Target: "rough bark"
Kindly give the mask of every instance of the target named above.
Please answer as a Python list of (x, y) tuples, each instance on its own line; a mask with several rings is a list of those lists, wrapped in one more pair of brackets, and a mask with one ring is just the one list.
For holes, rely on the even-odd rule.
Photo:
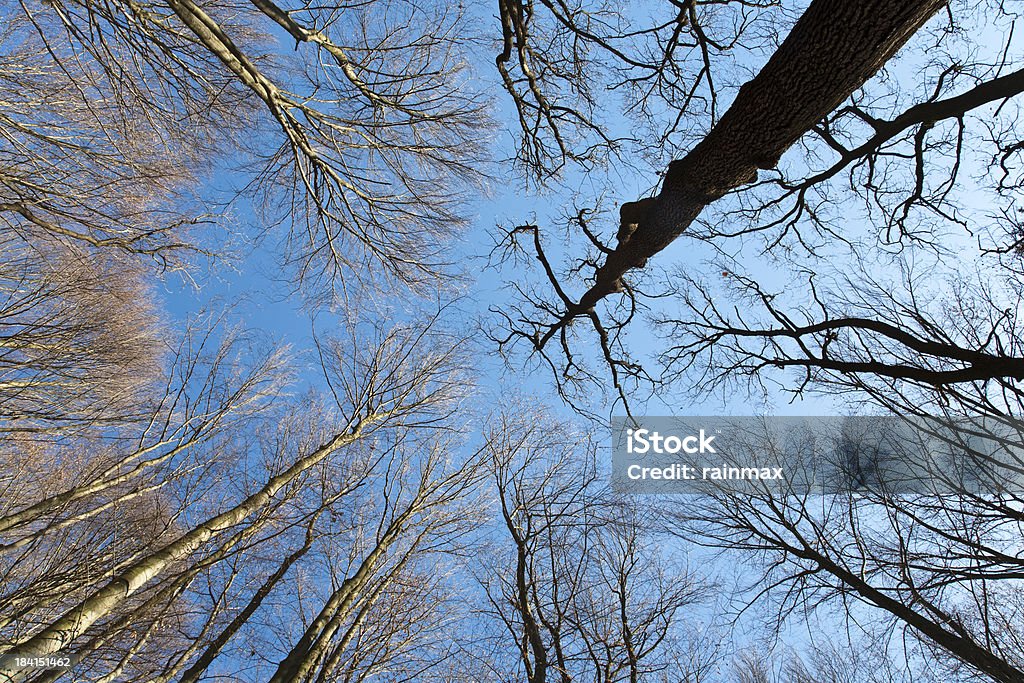
[(630, 269), (644, 267), (647, 260), (677, 239), (707, 206), (739, 186), (755, 181), (758, 169), (772, 169), (790, 146), (879, 70), (924, 23), (946, 4), (944, 0), (917, 0), (901, 2), (886, 0), (814, 0), (798, 21), (793, 30), (756, 77), (741, 88), (731, 107), (705, 138), (686, 155), (670, 164), (659, 196), (625, 204), (621, 209), (622, 226), (617, 247), (607, 255), (605, 263), (597, 270), (595, 283), (567, 313), (570, 317), (587, 313), (603, 298), (622, 289), (621, 277)]

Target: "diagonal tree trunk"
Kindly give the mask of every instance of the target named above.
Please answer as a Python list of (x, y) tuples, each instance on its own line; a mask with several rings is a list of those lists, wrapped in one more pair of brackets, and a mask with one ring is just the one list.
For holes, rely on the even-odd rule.
[[(261, 585), (244, 607), (220, 633), (216, 636), (203, 653), (182, 675), (177, 683), (197, 683), (221, 652), (230, 639), (235, 636), (255, 613), (295, 563), (299, 561), (312, 547), (314, 537), (311, 523), (306, 535), (304, 544), (285, 558), (277, 568)], [(171, 678), (165, 674), (155, 681), (166, 681)]]
[(601, 299), (622, 289), (621, 277), (630, 269), (645, 267), (647, 260), (681, 236), (704, 208), (733, 189), (757, 179), (757, 170), (774, 168), (783, 153), (814, 125), (843, 102), (852, 92), (875, 74), (928, 19), (946, 4), (944, 0), (863, 0), (814, 0), (760, 73), (741, 88), (731, 107), (707, 136), (682, 158), (670, 164), (659, 196), (625, 204), (621, 208), (622, 225), (617, 245), (597, 271), (595, 284), (567, 311), (566, 319), (587, 314)]
[(42, 657), (56, 653), (87, 631), (96, 621), (109, 614), (128, 598), (173, 563), (185, 558), (201, 547), (216, 534), (240, 523), (273, 500), (276, 494), (301, 474), (310, 469), (336, 451), (358, 440), (369, 426), (384, 419), (387, 415), (373, 414), (364, 418), (349, 431), (343, 432), (296, 462), (286, 470), (268, 480), (262, 488), (232, 508), (209, 519), (158, 551), (136, 562), (78, 605), (25, 642), (1, 653), (6, 664), (0, 667), (0, 674), (6, 674), (12, 682), (23, 681), (29, 672), (9, 665), (19, 657)]

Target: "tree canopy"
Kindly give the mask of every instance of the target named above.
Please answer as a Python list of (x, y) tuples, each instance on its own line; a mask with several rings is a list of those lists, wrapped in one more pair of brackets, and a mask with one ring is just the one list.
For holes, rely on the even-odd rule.
[[(0, 681), (183, 681), (744, 681), (1024, 681), (1021, 458), (1023, 225), (1017, 199), (1024, 180), (1018, 9), (1008, 2), (783, 0), (500, 0), (495, 4), (376, 0), (321, 4), (264, 0), (28, 0), (3, 6), (0, 52)], [(913, 495), (877, 486), (819, 494), (721, 488), (685, 498), (630, 496), (608, 485), (607, 416), (648, 412), (770, 412), (792, 401), (798, 408), (914, 419), (943, 439), (963, 469)], [(243, 283), (254, 297), (288, 302), (305, 322), (256, 322), (250, 303), (211, 297), (221, 282)]]

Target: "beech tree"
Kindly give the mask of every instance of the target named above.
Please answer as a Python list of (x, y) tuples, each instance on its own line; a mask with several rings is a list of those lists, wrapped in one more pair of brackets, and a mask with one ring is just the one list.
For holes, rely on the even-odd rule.
[(682, 234), (706, 206), (739, 186), (757, 181), (758, 169), (773, 170), (784, 152), (880, 69), (928, 19), (943, 6), (943, 2), (917, 2), (895, 6), (887, 3), (851, 5), (824, 1), (812, 2), (756, 77), (744, 84), (726, 113), (685, 157), (670, 164), (657, 197), (621, 205), (617, 246), (604, 252), (604, 263), (594, 271), (594, 284), (576, 301), (565, 307), (564, 315), (537, 339), (538, 350), (572, 318), (588, 315), (600, 299), (623, 289), (622, 277), (628, 269), (643, 267), (648, 259)]
[[(413, 284), (441, 274), (443, 249), (459, 219), (460, 194), (480, 176), (473, 157), (487, 126), (484, 103), (469, 89), (455, 29), (463, 22), (457, 12), (402, 3), (353, 6), (333, 15), (312, 7), (304, 14), (265, 3), (248, 6), (43, 4), (5, 7), (0, 82), (0, 155), (3, 159), (0, 219), (4, 221), (3, 408), (6, 505), (4, 527), (3, 672), (12, 679), (54, 680), (69, 674), (14, 666), (18, 656), (60, 654), (99, 679), (200, 677), (294, 565), (314, 551), (323, 526), (315, 523), (374, 479), (373, 457), (353, 455), (357, 442), (390, 426), (410, 430), (440, 404), (459, 374), (448, 353), (424, 349), (427, 332), (375, 336), (365, 356), (337, 344), (319, 350), (334, 412), (308, 406), (306, 439), (261, 427), (287, 384), (283, 353), (256, 354), (228, 341), (216, 352), (216, 326), (202, 319), (187, 333), (163, 328), (149, 295), (153, 273), (189, 269), (200, 256), (225, 257), (227, 222), (198, 185), (224, 164), (247, 166), (249, 190), (269, 221), (289, 223), (281, 235), (297, 279), (313, 284), (391, 276)], [(270, 580), (259, 582), (244, 563), (270, 547), (283, 553)], [(377, 611), (412, 599), (393, 584), (419, 563), (418, 556), (378, 591)], [(350, 479), (316, 497), (315, 475), (341, 460)], [(295, 55), (275, 47), (264, 29), (285, 31), (305, 48)], [(407, 462), (394, 462), (388, 487), (404, 491)], [(269, 460), (261, 466), (249, 430), (260, 432)], [(352, 602), (350, 589), (345, 619), (375, 601)], [(407, 524), (387, 536), (389, 545), (404, 541)], [(247, 608), (238, 613), (235, 603), (251, 590)], [(60, 484), (26, 489), (25, 480)], [(335, 432), (307, 425), (319, 418)], [(364, 637), (353, 625), (347, 637)]]
[[(381, 335), (367, 352), (352, 353), (346, 344), (325, 345), (325, 368), (334, 389), (335, 413), (308, 410), (296, 426), (317, 424), (292, 438), (279, 417), (262, 477), (237, 476), (255, 464), (243, 450), (248, 440), (238, 438), (258, 421), (239, 418), (281, 391), (280, 358), (273, 355), (236, 385), (223, 385), (225, 351), (182, 369), (187, 380), (197, 382), (207, 395), (182, 386), (156, 404), (168, 412), (142, 416), (140, 441), (132, 453), (120, 455), (115, 441), (110, 457), (96, 455), (55, 470), (43, 453), (28, 461), (23, 453), (11, 454), (24, 475), (68, 478), (66, 486), (35, 498), (11, 497), (3, 522), (5, 567), (10, 587), (3, 600), (8, 645), (3, 655), (4, 674), (12, 680), (28, 680), (34, 669), (16, 665), (17, 657), (68, 656), (76, 665), (88, 662), (111, 679), (156, 665), (154, 673), (169, 679), (190, 661), (248, 588), (236, 586), (237, 562), (296, 528), (317, 533), (316, 523), (359, 488), (371, 486), (378, 468), (388, 475), (373, 495), (382, 497), (385, 532), (345, 587), (343, 620), (382, 589), (373, 582), (383, 555), (412, 528), (420, 529), (395, 573), (406, 566), (437, 525), (454, 523), (457, 493), (468, 484), (454, 474), (440, 474), (437, 452), (424, 459), (420, 494), (405, 502), (407, 469), (415, 460), (396, 447), (358, 457), (351, 450), (360, 442), (394, 429), (389, 439), (405, 442), (421, 423), (440, 430), (458, 381), (452, 348), (438, 347), (432, 352), (414, 342), (430, 339), (429, 330), (404, 329)], [(170, 664), (148, 649), (150, 637), (170, 627), (169, 611), (188, 624), (188, 601), (199, 598), (192, 584), (206, 576), (220, 594), (200, 624), (200, 638), (180, 645), (155, 636)], [(201, 673), (239, 626), (228, 625), (216, 644), (208, 645), (204, 665), (194, 664), (185, 678)], [(446, 511), (428, 523), (420, 505), (437, 494)], [(309, 549), (288, 552), (281, 575)], [(25, 488), (13, 477), (6, 485), (14, 492)], [(200, 501), (216, 492), (218, 498), (205, 507)], [(210, 575), (234, 565), (226, 578)], [(360, 518), (355, 527), (361, 534), (366, 520)], [(200, 375), (204, 365), (217, 374)], [(353, 541), (346, 555), (361, 547)], [(25, 471), (30, 462), (39, 472)]]
[[(883, 234), (879, 246), (928, 241), (934, 220), (964, 225), (956, 192), (962, 187), (961, 160), (971, 114), (1000, 103), (998, 122), (988, 130), (980, 119), (971, 130), (992, 143), (983, 160), (995, 174), (992, 188), (1006, 199), (1012, 190), (1017, 150), (1012, 129), (1016, 108), (1005, 103), (1020, 92), (1021, 77), (1008, 66), (1013, 37), (981, 56), (970, 56), (971, 42), (953, 44), (961, 25), (976, 21), (973, 6), (947, 10), (946, 29), (918, 35), (917, 44), (937, 46), (927, 66), (929, 90), (919, 93), (909, 81), (903, 90), (875, 86), (871, 80), (945, 3), (917, 3), (876, 9), (812, 1), (752, 80), (741, 81), (725, 114), (718, 118), (719, 90), (696, 97), (665, 128), (672, 132), (685, 121), (707, 133), (693, 136), (689, 148), (670, 163), (656, 196), (622, 204), (614, 238), (609, 238), (604, 214), (581, 198), (565, 211), (567, 234), (590, 252), (563, 267), (544, 250), (551, 231), (535, 224), (517, 225), (501, 237), (498, 253), (503, 258), (527, 256), (540, 266), (540, 287), (512, 283), (517, 298), (507, 305), (492, 307), (502, 321), (490, 335), (508, 354), (523, 348), (550, 369), (556, 385), (570, 401), (607, 379), (621, 401), (638, 400), (637, 388), (662, 386), (676, 375), (655, 372), (655, 364), (632, 353), (626, 338), (648, 311), (660, 320), (666, 296), (697, 297), (689, 279), (672, 277), (672, 263), (664, 262), (669, 277), (645, 276), (647, 262), (676, 240), (690, 241), (702, 254), (723, 255), (702, 270), (745, 276), (745, 250), (760, 242), (768, 261), (803, 253), (808, 258), (775, 267), (814, 272), (827, 245), (862, 243), (872, 237), (841, 223), (844, 209), (877, 223)], [(743, 48), (766, 11), (743, 5), (729, 39), (711, 40), (681, 2), (678, 30), (695, 34), (692, 47), (676, 36), (668, 48), (690, 47), (710, 59), (694, 80), (695, 93), (715, 71), (713, 61)], [(573, 24), (553, 4), (551, 10), (567, 35), (601, 53), (627, 75), (650, 67), (615, 52), (594, 26)], [(1012, 212), (1002, 208), (1003, 228), (978, 215), (979, 226), (991, 235), (983, 249), (1004, 251), (1014, 248)], [(661, 89), (652, 84), (632, 107), (655, 109)], [(586, 328), (593, 330), (594, 351), (606, 370), (595, 369), (586, 345)], [(638, 75), (610, 83), (610, 87), (638, 86), (648, 80)], [(576, 52), (578, 70), (586, 69), (588, 53)], [(662, 69), (647, 76), (655, 84), (668, 77)], [(837, 187), (846, 173), (850, 181), (845, 197)], [(528, 129), (525, 138), (543, 137), (544, 129)], [(529, 92), (514, 92), (517, 99), (529, 99)], [(560, 95), (557, 79), (548, 86)], [(544, 19), (527, 14), (535, 24)]]
[[(397, 300), (451, 284), (454, 238), (489, 173), (550, 192), (574, 189), (563, 209), (569, 249), (558, 250), (550, 226), (531, 219), (502, 232), (496, 254), (514, 260), (525, 254), (539, 287), (519, 261), (489, 332), (503, 353), (524, 349), (549, 369), (560, 393), (584, 413), (594, 384), (609, 384), (630, 411), (646, 386), (665, 390), (823, 393), (894, 413), (957, 418), (1016, 430), (1022, 365), (1017, 327), (1021, 269), (1019, 91), (1011, 8), (1001, 4), (815, 0), (800, 8), (765, 0), (671, 0), (638, 7), (560, 0), (501, 0), (491, 9), (402, 0), (316, 5), (180, 0), (44, 1), (7, 6), (0, 41), (0, 436), (6, 497), (0, 511), (0, 669), (12, 680), (54, 681), (87, 671), (94, 680), (197, 681), (222, 675), (308, 681), (476, 676), (450, 660), (471, 651), (507, 680), (707, 680), (702, 642), (680, 623), (694, 599), (691, 581), (660, 566), (646, 509), (603, 492), (588, 447), (544, 449), (531, 429), (508, 420), (468, 446), (461, 338), (376, 318), (356, 325), (371, 333), (307, 349), (320, 363), (320, 388), (299, 400), (285, 395), (291, 358), (200, 319), (189, 330), (171, 330), (148, 292), (161, 274), (230, 255), (229, 221), (214, 187), (225, 170), (258, 212), (259, 231), (282, 246), (283, 265), (312, 308), (354, 320), (353, 288), (386, 292), (385, 316), (407, 317)], [(799, 605), (880, 615), (937, 660), (941, 675), (1019, 681), (1019, 491), (905, 497), (883, 492), (812, 502), (775, 497), (705, 497), (678, 517), (701, 543), (746, 553), (783, 622)], [(486, 456), (497, 504), (480, 584), (488, 606), (469, 610), (434, 564), (464, 554), (478, 475), (459, 464)], [(496, 655), (449, 642), (463, 616), (497, 627)], [(598, 187), (610, 176), (614, 202), (646, 183), (611, 219), (579, 186)], [(786, 669), (792, 680), (843, 678), (845, 672), (819, 661)], [(24, 669), (14, 657), (70, 656), (75, 672)], [(652, 354), (630, 348), (631, 332), (647, 322), (662, 341)], [(491, 158), (492, 134), (516, 130), (509, 166)], [(684, 243), (709, 261), (673, 268), (664, 251)], [(496, 122), (488, 87), (505, 90), (510, 120)], [(752, 658), (738, 676), (763, 680), (768, 671)]]
[[(5, 434), (3, 487), (6, 495), (0, 524), (5, 585), (2, 599), (4, 642), (9, 649), (27, 641), (117, 573), (166, 544), (181, 531), (179, 494), (187, 499), (189, 488), (207, 480), (196, 473), (213, 469), (202, 462), (207, 447), (225, 446), (223, 438), (263, 410), (273, 385), (281, 379), (281, 356), (270, 355), (235, 381), (227, 381), (228, 368), (237, 361), (230, 341), (215, 350), (208, 335), (185, 338), (163, 392), (136, 393), (132, 414), (118, 413), (117, 421), (84, 424), (70, 436), (62, 430), (60, 439), (39, 439), (34, 431)], [(72, 658), (85, 662), (136, 655), (147, 659), (146, 640), (156, 640), (181, 612), (177, 598), (203, 565), (169, 573), (152, 584), (122, 596), (126, 603), (97, 610), (92, 616), (101, 626), (91, 632), (88, 642), (80, 643)], [(10, 675), (10, 660), (4, 660), (5, 674)]]

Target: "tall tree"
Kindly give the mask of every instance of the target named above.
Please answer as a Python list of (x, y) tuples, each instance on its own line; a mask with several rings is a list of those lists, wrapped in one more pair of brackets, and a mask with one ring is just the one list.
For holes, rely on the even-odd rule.
[(595, 444), (534, 409), (524, 408), (522, 414), (502, 414), (491, 428), (487, 451), (489, 472), (497, 500), (497, 519), (481, 544), (485, 552), (476, 574), (487, 603), (477, 610), (482, 633), (497, 632), (465, 649), (495, 648), (500, 652), (491, 666), (491, 676), (503, 681), (566, 682), (585, 679), (604, 683), (671, 680), (697, 683), (713, 668), (714, 643), (685, 615), (700, 609), (702, 576), (686, 571), (671, 553), (660, 552), (642, 504), (614, 496), (599, 474)]

